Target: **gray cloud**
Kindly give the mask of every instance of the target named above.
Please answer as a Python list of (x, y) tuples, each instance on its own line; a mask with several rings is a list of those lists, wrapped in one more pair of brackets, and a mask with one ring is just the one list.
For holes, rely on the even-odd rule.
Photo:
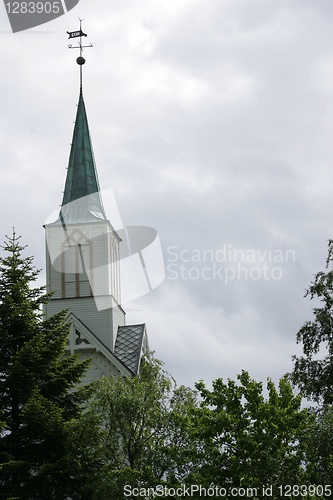
[[(128, 305), (128, 322), (146, 321), (151, 345), (180, 383), (235, 375), (246, 367), (260, 381), (271, 375), (275, 380), (291, 367), (290, 356), (296, 352), (295, 335), (302, 323), (311, 317), (311, 303), (302, 296), (314, 273), (324, 267), (327, 241), (332, 235), (332, 111), (332, 9), (329, 2), (260, 0), (192, 1), (95, 2), (93, 6), (82, 0), (78, 8), (44, 26), (46, 33), (9, 34), (4, 9), (0, 16), (2, 76), (0, 80), (1, 112), (0, 116), (2, 231), (8, 234), (14, 225), (41, 268), (45, 267), (43, 221), (61, 202), (78, 95), (78, 70), (75, 63), (76, 51), (67, 49), (66, 30), (77, 29), (77, 15), (85, 17), (84, 27), (95, 49), (85, 49), (84, 92), (95, 155), (102, 189), (113, 188), (125, 224), (152, 226), (158, 231), (166, 260), (170, 245), (189, 252), (211, 250), (214, 254), (225, 247), (243, 251), (294, 250), (296, 261), (275, 264), (283, 270), (281, 279), (235, 279), (226, 284), (219, 279), (170, 279), (170, 272), (164, 283), (150, 294)], [(266, 259), (246, 264), (247, 268), (274, 265)], [(182, 263), (202, 270), (204, 263)], [(220, 265), (237, 267), (239, 261)]]

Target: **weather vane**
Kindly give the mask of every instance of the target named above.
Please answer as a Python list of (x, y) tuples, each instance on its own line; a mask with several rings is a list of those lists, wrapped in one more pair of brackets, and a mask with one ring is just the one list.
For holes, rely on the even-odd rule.
[(79, 31), (75, 31), (71, 32), (67, 31), (68, 36), (69, 34), (69, 39), (80, 37), (80, 41), (78, 42), (78, 46), (73, 47), (71, 43), (70, 45), (69, 43), (68, 48), (72, 49), (72, 48), (79, 48), (80, 50), (80, 55), (76, 60), (77, 64), (81, 65), (80, 66), (80, 86), (82, 89), (82, 66), (85, 62), (85, 60), (82, 55), (83, 49), (84, 48), (94, 47), (93, 46), (93, 44), (87, 45), (86, 46), (82, 45), (82, 36), (86, 37), (88, 35), (82, 32), (82, 21), (84, 20), (79, 18), (80, 23), (80, 27)]

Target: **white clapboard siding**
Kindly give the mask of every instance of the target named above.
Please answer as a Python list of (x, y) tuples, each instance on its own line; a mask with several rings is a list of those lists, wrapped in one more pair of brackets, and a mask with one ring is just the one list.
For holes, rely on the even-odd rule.
[(46, 227), (47, 234), (46, 235), (46, 250), (47, 272), (47, 284), (49, 292), (54, 292), (54, 297), (61, 297), (61, 290), (62, 276), (60, 266), (60, 249), (62, 241), (62, 235), (60, 230), (56, 229), (51, 231)]
[(79, 283), (80, 297), (88, 297), (91, 295), (90, 290), (90, 284), (88, 280), (84, 281), (80, 281)]
[(61, 310), (69, 308), (69, 313), (72, 312), (100, 339), (102, 343), (112, 350), (113, 338), (112, 317), (109, 309), (106, 309), (98, 311), (93, 297), (78, 297), (80, 298), (53, 300), (50, 301), (46, 308), (47, 315), (50, 316)]
[(101, 353), (94, 350), (78, 350), (74, 353), (80, 353), (80, 362), (90, 357), (91, 362), (87, 372), (84, 379), (84, 384), (88, 384), (101, 378), (102, 376), (109, 377), (113, 375), (117, 378), (121, 376), (121, 372)]
[(118, 326), (124, 326), (125, 324), (125, 315), (123, 311), (120, 307), (115, 307), (112, 309), (113, 315), (113, 322), (112, 320), (113, 326), (113, 343), (112, 350), (114, 350), (114, 347), (116, 339), (117, 334)]
[[(46, 315), (50, 316), (64, 309), (68, 309), (90, 329), (104, 345), (113, 351), (118, 327), (125, 325), (125, 314), (119, 305), (120, 301), (119, 250), (119, 242), (108, 221), (66, 225), (66, 233), (60, 224), (50, 224), (45, 227), (47, 240), (47, 281), (48, 291), (55, 292), (50, 302), (45, 308)], [(61, 273), (64, 262), (61, 258), (62, 251), (75, 243), (79, 240), (80, 247), (79, 254), (81, 259), (76, 268), (82, 272), (78, 274), (79, 284), (79, 297), (77, 297), (77, 284), (75, 272)], [(76, 266), (68, 262), (64, 269), (69, 271)], [(82, 260), (83, 258), (87, 273), (83, 273)], [(67, 252), (66, 256), (71, 260), (71, 253)], [(73, 252), (72, 260), (76, 258), (77, 253)], [(92, 269), (87, 269), (92, 265)]]

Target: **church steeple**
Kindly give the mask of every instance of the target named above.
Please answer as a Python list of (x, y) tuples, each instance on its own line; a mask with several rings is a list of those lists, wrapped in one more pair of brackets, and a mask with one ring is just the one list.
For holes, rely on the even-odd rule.
[(125, 326), (125, 312), (120, 305), (120, 237), (107, 219), (103, 206), (92, 147), (82, 89), (82, 66), (85, 61), (82, 55), (81, 37), (86, 35), (82, 32), (80, 20), (80, 31), (68, 32), (70, 38), (81, 38), (78, 46), (80, 53), (77, 62), (80, 66), (80, 92), (65, 186), (62, 203), (58, 219), (45, 225), (47, 261), (46, 280), (48, 290), (52, 295), (49, 303), (45, 305), (44, 313), (49, 317), (65, 309), (69, 310), (68, 320), (71, 325), (66, 349), (68, 353), (76, 353), (92, 359), (86, 379), (87, 383), (103, 376), (130, 376), (139, 373), (142, 355), (148, 355), (148, 344), (145, 324)]
[[(62, 205), (72, 202), (79, 198), (98, 192), (100, 190), (94, 158), (83, 96), (81, 90), (80, 94), (72, 142), (64, 193)], [(101, 213), (103, 211), (101, 206)]]
[[(80, 67), (80, 93), (71, 148), (67, 174), (60, 215), (60, 220), (65, 224), (97, 221), (106, 220), (106, 217), (101, 198), (98, 178), (90, 136), (86, 111), (83, 97), (82, 82), (82, 67), (86, 60), (82, 56), (83, 47), (82, 42), (82, 36), (87, 36), (82, 30), (82, 20), (80, 20), (80, 30), (75, 32), (67, 32), (70, 38), (80, 38), (79, 46), (73, 47), (70, 43), (69, 48), (80, 48), (80, 54), (76, 61)], [(91, 43), (88, 47), (92, 47)]]
[(106, 220), (106, 216), (104, 210), (100, 194), (100, 189), (89, 130), (82, 90), (81, 88), (71, 148), (67, 174), (61, 212), (66, 223), (77, 222), (86, 222), (96, 220)]

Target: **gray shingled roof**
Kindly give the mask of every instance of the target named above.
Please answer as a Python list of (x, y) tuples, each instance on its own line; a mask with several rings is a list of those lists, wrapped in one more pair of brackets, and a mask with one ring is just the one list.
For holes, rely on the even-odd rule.
[(127, 325), (118, 327), (117, 335), (115, 344), (114, 355), (121, 361), (131, 370), (133, 374), (137, 374), (139, 369), (140, 358), (145, 329), (145, 324), (141, 324), (137, 325)]

